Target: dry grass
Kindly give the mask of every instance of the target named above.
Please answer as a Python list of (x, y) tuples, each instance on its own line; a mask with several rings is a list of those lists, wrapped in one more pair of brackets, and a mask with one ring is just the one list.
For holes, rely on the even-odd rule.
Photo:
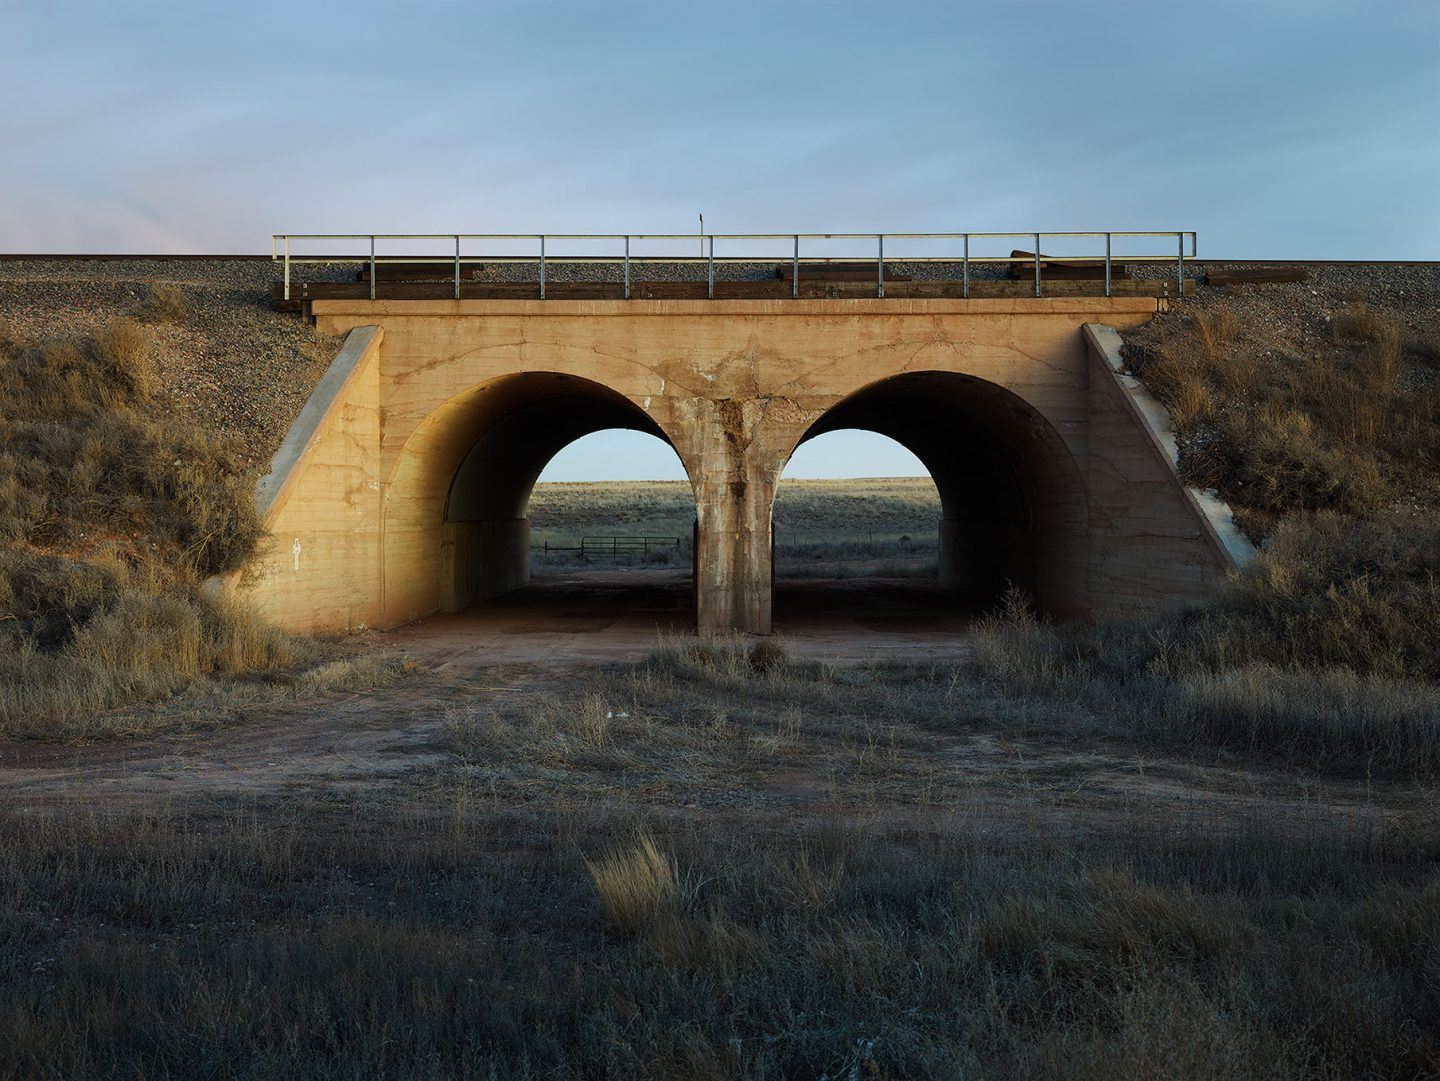
[(250, 495), (250, 480), (227, 445), (195, 427), (161, 418), (150, 397), (155, 380), (143, 327), (116, 321), (95, 337), (26, 344), (0, 343), (0, 543), (70, 552), (109, 549), (130, 564), (178, 562), (183, 570), (203, 576), (235, 569), (249, 556), (260, 533)]
[[(1169, 628), (1133, 670), (1079, 664), (1088, 646), (1037, 620), (1015, 594), (970, 667), (832, 666), (794, 661), (776, 639), (670, 639), (648, 661), (469, 692), (451, 703), (448, 762), (403, 794), (333, 782), (314, 798), (205, 813), (0, 818), (0, 1076), (439, 1076), (1181, 1078), (1424, 1077), (1440, 1059), (1440, 860), (1432, 799), (1383, 775), (1412, 775), (1440, 741), (1373, 747), (1347, 712), (1393, 682), (1356, 680), (1331, 729), (1301, 715), (1317, 699), (1310, 674), (1276, 667), (1261, 677), (1267, 715), (1244, 695), (1226, 726), (1195, 727), (1247, 672), (1208, 672)], [(1329, 795), (1314, 768), (1358, 775), (1404, 811), (1358, 814), (1360, 780)], [(1108, 629), (1107, 665), (1146, 640), (1150, 629)], [(1155, 713), (1186, 695), (1210, 698), (1203, 711)]]
[(174, 814), (0, 818), (0, 1077), (258, 1076), (709, 1077), (1277, 1078), (1423, 1076), (1437, 1062), (1439, 898), (1433, 848), (1337, 823), (1279, 835), (1260, 817), (1231, 831), (1132, 825), (1071, 838), (1040, 830), (1008, 838), (978, 824), (944, 831), (761, 818), (636, 816), (595, 805), (521, 810), (472, 799), (447, 829), (448, 810), (419, 801), (395, 812), (341, 796), (262, 818), (243, 808), (196, 819)]
[(95, 735), (105, 730), (94, 715), (132, 702), (172, 695), (210, 676), (280, 670), (316, 656), (315, 648), (279, 633), (236, 604), (210, 602), (202, 593), (204, 578), (241, 568), (262, 535), (251, 498), (252, 482), (229, 446), (193, 426), (162, 418), (152, 398), (156, 381), (145, 327), (118, 319), (93, 336), (36, 343), (0, 342), (0, 732), (13, 735)]
[(1209, 746), (1340, 772), (1382, 771), (1429, 777), (1440, 771), (1440, 525), (1433, 521), (1378, 523), (1323, 516), (1317, 519), (1289, 518), (1278, 527), (1268, 549), (1211, 605), (1177, 617), (1090, 627), (1056, 627), (1039, 621), (1013, 593), (1002, 612), (976, 629), (977, 662), (1005, 693), (1034, 701), (1082, 703), (1141, 743), (1165, 746)]
[(135, 319), (142, 323), (151, 324), (167, 324), (183, 322), (189, 313), (189, 305), (183, 292), (175, 285), (160, 283), (149, 285), (143, 292), (143, 297), (135, 312)]
[(1326, 509), (1351, 514), (1440, 507), (1440, 391), (1431, 371), (1437, 343), (1406, 339), (1398, 315), (1354, 299), (1335, 313), (1326, 336), (1294, 332), (1287, 338), (1256, 317), (1250, 301), (1234, 299), (1190, 306), (1126, 333), (1126, 355), (1132, 367), (1170, 409), (1180, 443), (1182, 473), (1194, 484), (1215, 489), (1236, 508), (1243, 526), (1259, 538), (1285, 513)]
[(597, 859), (586, 861), (610, 925), (622, 934), (633, 934), (652, 926), (664, 916), (672, 915), (678, 910), (680, 898), (678, 875), (672, 858), (660, 850), (654, 839), (647, 834), (641, 834), (632, 845), (614, 848)]

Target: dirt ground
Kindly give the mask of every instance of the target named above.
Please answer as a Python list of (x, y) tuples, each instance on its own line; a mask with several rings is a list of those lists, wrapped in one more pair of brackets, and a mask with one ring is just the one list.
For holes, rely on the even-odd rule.
[[(537, 578), (527, 587), (466, 612), (436, 616), (376, 638), (378, 647), (435, 667), (479, 668), (504, 662), (548, 666), (642, 659), (654, 648), (658, 637), (694, 633), (693, 603), (689, 570), (669, 568), (577, 571)], [(853, 577), (844, 579), (784, 578), (776, 586), (776, 633), (796, 658), (853, 662), (896, 660), (956, 661), (967, 655), (965, 632), (976, 611), (959, 607), (925, 579)]]
[[(688, 571), (610, 570), (553, 576), (471, 612), (437, 616), (391, 632), (356, 635), (346, 642), (357, 655), (404, 658), (410, 673), (395, 685), (318, 700), (267, 705), (207, 729), (131, 742), (81, 744), (0, 742), (0, 780), (13, 807), (86, 812), (161, 808), (191, 811), (239, 803), (280, 808), (295, 801), (360, 798), (400, 806), (443, 787), (453, 764), (451, 729), (456, 717), (482, 710), (501, 712), (532, 695), (581, 695), (600, 672), (643, 660), (662, 642), (684, 641), (693, 631)], [(766, 820), (811, 820), (850, 806), (844, 814), (946, 830), (984, 818), (998, 829), (1115, 828), (1132, 815), (1184, 824), (1265, 821), (1267, 829), (1307, 830), (1340, 822), (1365, 831), (1408, 813), (1414, 792), (1383, 792), (1364, 782), (1292, 776), (1263, 767), (1147, 756), (1104, 743), (981, 729), (957, 732), (927, 764), (928, 781), (913, 774), (894, 797), (838, 792), (827, 748), (817, 748), (812, 762), (751, 771), (728, 793), (707, 782), (678, 793), (615, 792), (629, 802), (658, 801), (667, 813), (701, 813), (717, 799), (731, 811), (748, 807)], [(907, 665), (953, 665), (969, 656), (966, 628), (976, 613), (956, 609), (922, 579), (784, 580), (776, 594), (780, 638), (792, 658), (862, 673)], [(917, 809), (913, 791), (937, 785), (951, 794)], [(184, 703), (139, 707), (185, 712)]]
[[(0, 780), (11, 808), (81, 813), (157, 810), (193, 812), (239, 804), (281, 811), (297, 802), (332, 799), (389, 805), (422, 804), (445, 784), (452, 718), (479, 701), (503, 709), (506, 699), (584, 685), (589, 667), (579, 660), (486, 666), (465, 654), (434, 662), (396, 686), (272, 709), (239, 725), (136, 742), (71, 745), (18, 742), (0, 743)], [(1128, 754), (1123, 749), (973, 732), (934, 758), (932, 783), (963, 791), (963, 798), (917, 808), (908, 792), (890, 801), (873, 791), (838, 793), (820, 748), (812, 768), (790, 764), (739, 779), (733, 792), (717, 793), (704, 784), (684, 792), (647, 793), (642, 785), (624, 801), (683, 817), (715, 811), (758, 813), (757, 822), (818, 821), (834, 816), (938, 830), (973, 827), (977, 815), (1000, 833), (1055, 829), (1067, 832), (1118, 828), (1133, 814), (1182, 827), (1264, 822), (1267, 830), (1302, 833), (1339, 824), (1365, 833), (1407, 813), (1411, 794), (1389, 793), (1361, 781), (1325, 781), (1227, 764), (1212, 765)]]
[[(94, 807), (96, 799), (112, 805), (274, 795), (331, 786), (385, 789), (400, 780), (417, 781), (445, 755), (438, 749), (448, 709), (486, 695), (520, 695), (582, 680), (593, 665), (642, 661), (661, 642), (694, 634), (689, 569), (608, 569), (541, 576), (523, 589), (466, 612), (440, 615), (388, 632), (354, 635), (345, 644), (356, 655), (403, 659), (413, 672), (401, 685), (267, 711), (239, 726), (139, 743), (64, 745), (0, 741), (0, 777), (16, 801)], [(786, 579), (777, 590), (780, 640), (796, 659), (846, 664), (960, 660), (968, 654), (965, 632), (975, 613), (957, 607), (923, 579)], [(185, 710), (184, 704), (138, 708)]]

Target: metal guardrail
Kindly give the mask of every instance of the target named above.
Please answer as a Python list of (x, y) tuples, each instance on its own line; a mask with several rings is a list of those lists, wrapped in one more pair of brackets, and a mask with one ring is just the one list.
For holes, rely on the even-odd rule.
[[(714, 299), (715, 263), (762, 263), (778, 261), (775, 256), (715, 255), (716, 241), (792, 241), (791, 297), (798, 298), (801, 267), (856, 262), (856, 256), (801, 257), (801, 241), (874, 241), (877, 298), (885, 297), (885, 242), (892, 241), (891, 263), (961, 263), (962, 296), (969, 297), (971, 264), (1034, 263), (1034, 296), (1042, 296), (1042, 263), (1104, 263), (1105, 296), (1112, 296), (1112, 264), (1117, 259), (1125, 263), (1175, 263), (1177, 283), (1183, 295), (1186, 260), (1196, 258), (1197, 234), (1193, 231), (1062, 232), (710, 234), (273, 234), (271, 259), (284, 265), (284, 300), (290, 300), (292, 264), (369, 264), (370, 299), (376, 299), (376, 268), (391, 263), (454, 264), (454, 298), (461, 298), (461, 262), (538, 263), (538, 298), (545, 299), (547, 264), (623, 262), (624, 299), (631, 297), (631, 266), (652, 263), (705, 263), (707, 270), (707, 297)], [(376, 252), (380, 241), (452, 241), (454, 255), (436, 256), (383, 255)], [(368, 255), (296, 255), (294, 242), (368, 241)], [(1172, 238), (1176, 244), (1176, 255), (1128, 255), (1114, 252), (1115, 239)], [(961, 252), (951, 256), (895, 256), (894, 241), (959, 241)], [(970, 254), (971, 240), (1029, 240), (1034, 250), (1029, 256), (986, 256)], [(462, 244), (484, 242), (538, 242), (537, 255), (462, 255)], [(1044, 241), (1058, 238), (1103, 240), (1103, 253), (1058, 256), (1041, 254)], [(701, 255), (632, 255), (632, 242), (700, 241)], [(613, 242), (624, 247), (612, 255), (555, 255), (552, 247), (555, 241)]]

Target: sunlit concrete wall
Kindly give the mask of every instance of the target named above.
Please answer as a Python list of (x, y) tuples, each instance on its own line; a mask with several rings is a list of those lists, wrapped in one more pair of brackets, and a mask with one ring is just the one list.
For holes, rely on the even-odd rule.
[(374, 326), (352, 331), (276, 455), (257, 492), (257, 504), (267, 535), (258, 558), (230, 586), (239, 589), (276, 624), (295, 630), (334, 630), (376, 623), (382, 610), (383, 483), (380, 454), (382, 422), (380, 347), (384, 332)]
[[(1042, 602), (1067, 614), (1164, 602), (1178, 580), (1154, 568), (1195, 562), (1206, 588), (1220, 571), (1204, 538), (1182, 527), (1157, 538), (1147, 513), (1121, 514), (1126, 499), (1149, 500), (1161, 515), (1189, 513), (1140, 485), (1117, 485), (1091, 450), (1097, 436), (1113, 459), (1134, 420), (1112, 410), (1081, 327), (1090, 321), (1129, 327), (1154, 314), (1154, 298), (1053, 298), (1016, 300), (612, 301), (318, 301), (312, 306), (321, 333), (384, 328), (365, 373), (344, 387), (333, 446), (301, 464), (274, 531), (282, 549), (313, 513), (325, 526), (311, 537), (331, 566), (309, 585), (291, 569), (288, 592), (314, 593), (308, 600), (286, 595), (283, 550), (257, 566), (253, 594), (279, 622), (298, 625), (396, 624), (477, 599), (523, 579), (518, 557), (523, 509), (476, 512), (462, 523), (449, 503), (458, 474), (478, 444), (518, 411), (564, 396), (595, 404), (551, 421), (568, 439), (598, 427), (638, 427), (670, 441), (690, 477), (697, 501), (696, 590), (701, 627), (769, 631), (772, 589), (771, 508), (781, 470), (799, 441), (881, 396), (888, 404), (859, 418), (925, 453), (946, 502), (944, 536), (974, 540), (994, 512), (982, 499), (966, 502), (965, 446), (995, 445), (1029, 502), (1015, 529), (1028, 530)], [(512, 441), (516, 476), (536, 476), (555, 439)], [(504, 550), (488, 568), (457, 568), (454, 552)], [(930, 387), (943, 387), (946, 405), (938, 414)], [(339, 469), (345, 495), (326, 491)], [(906, 424), (906, 400), (925, 421)]]

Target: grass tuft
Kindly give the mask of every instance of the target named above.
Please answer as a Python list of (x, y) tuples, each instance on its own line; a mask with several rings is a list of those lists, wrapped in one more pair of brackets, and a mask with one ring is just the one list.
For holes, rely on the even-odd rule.
[(650, 927), (663, 916), (675, 917), (680, 903), (679, 881), (673, 857), (662, 852), (652, 837), (642, 833), (631, 846), (614, 848), (598, 858), (586, 862), (610, 925), (622, 934), (633, 935)]
[(148, 324), (167, 324), (183, 322), (189, 312), (189, 305), (181, 289), (171, 284), (158, 283), (149, 286), (145, 289), (140, 303), (137, 307), (135, 317), (138, 321)]

